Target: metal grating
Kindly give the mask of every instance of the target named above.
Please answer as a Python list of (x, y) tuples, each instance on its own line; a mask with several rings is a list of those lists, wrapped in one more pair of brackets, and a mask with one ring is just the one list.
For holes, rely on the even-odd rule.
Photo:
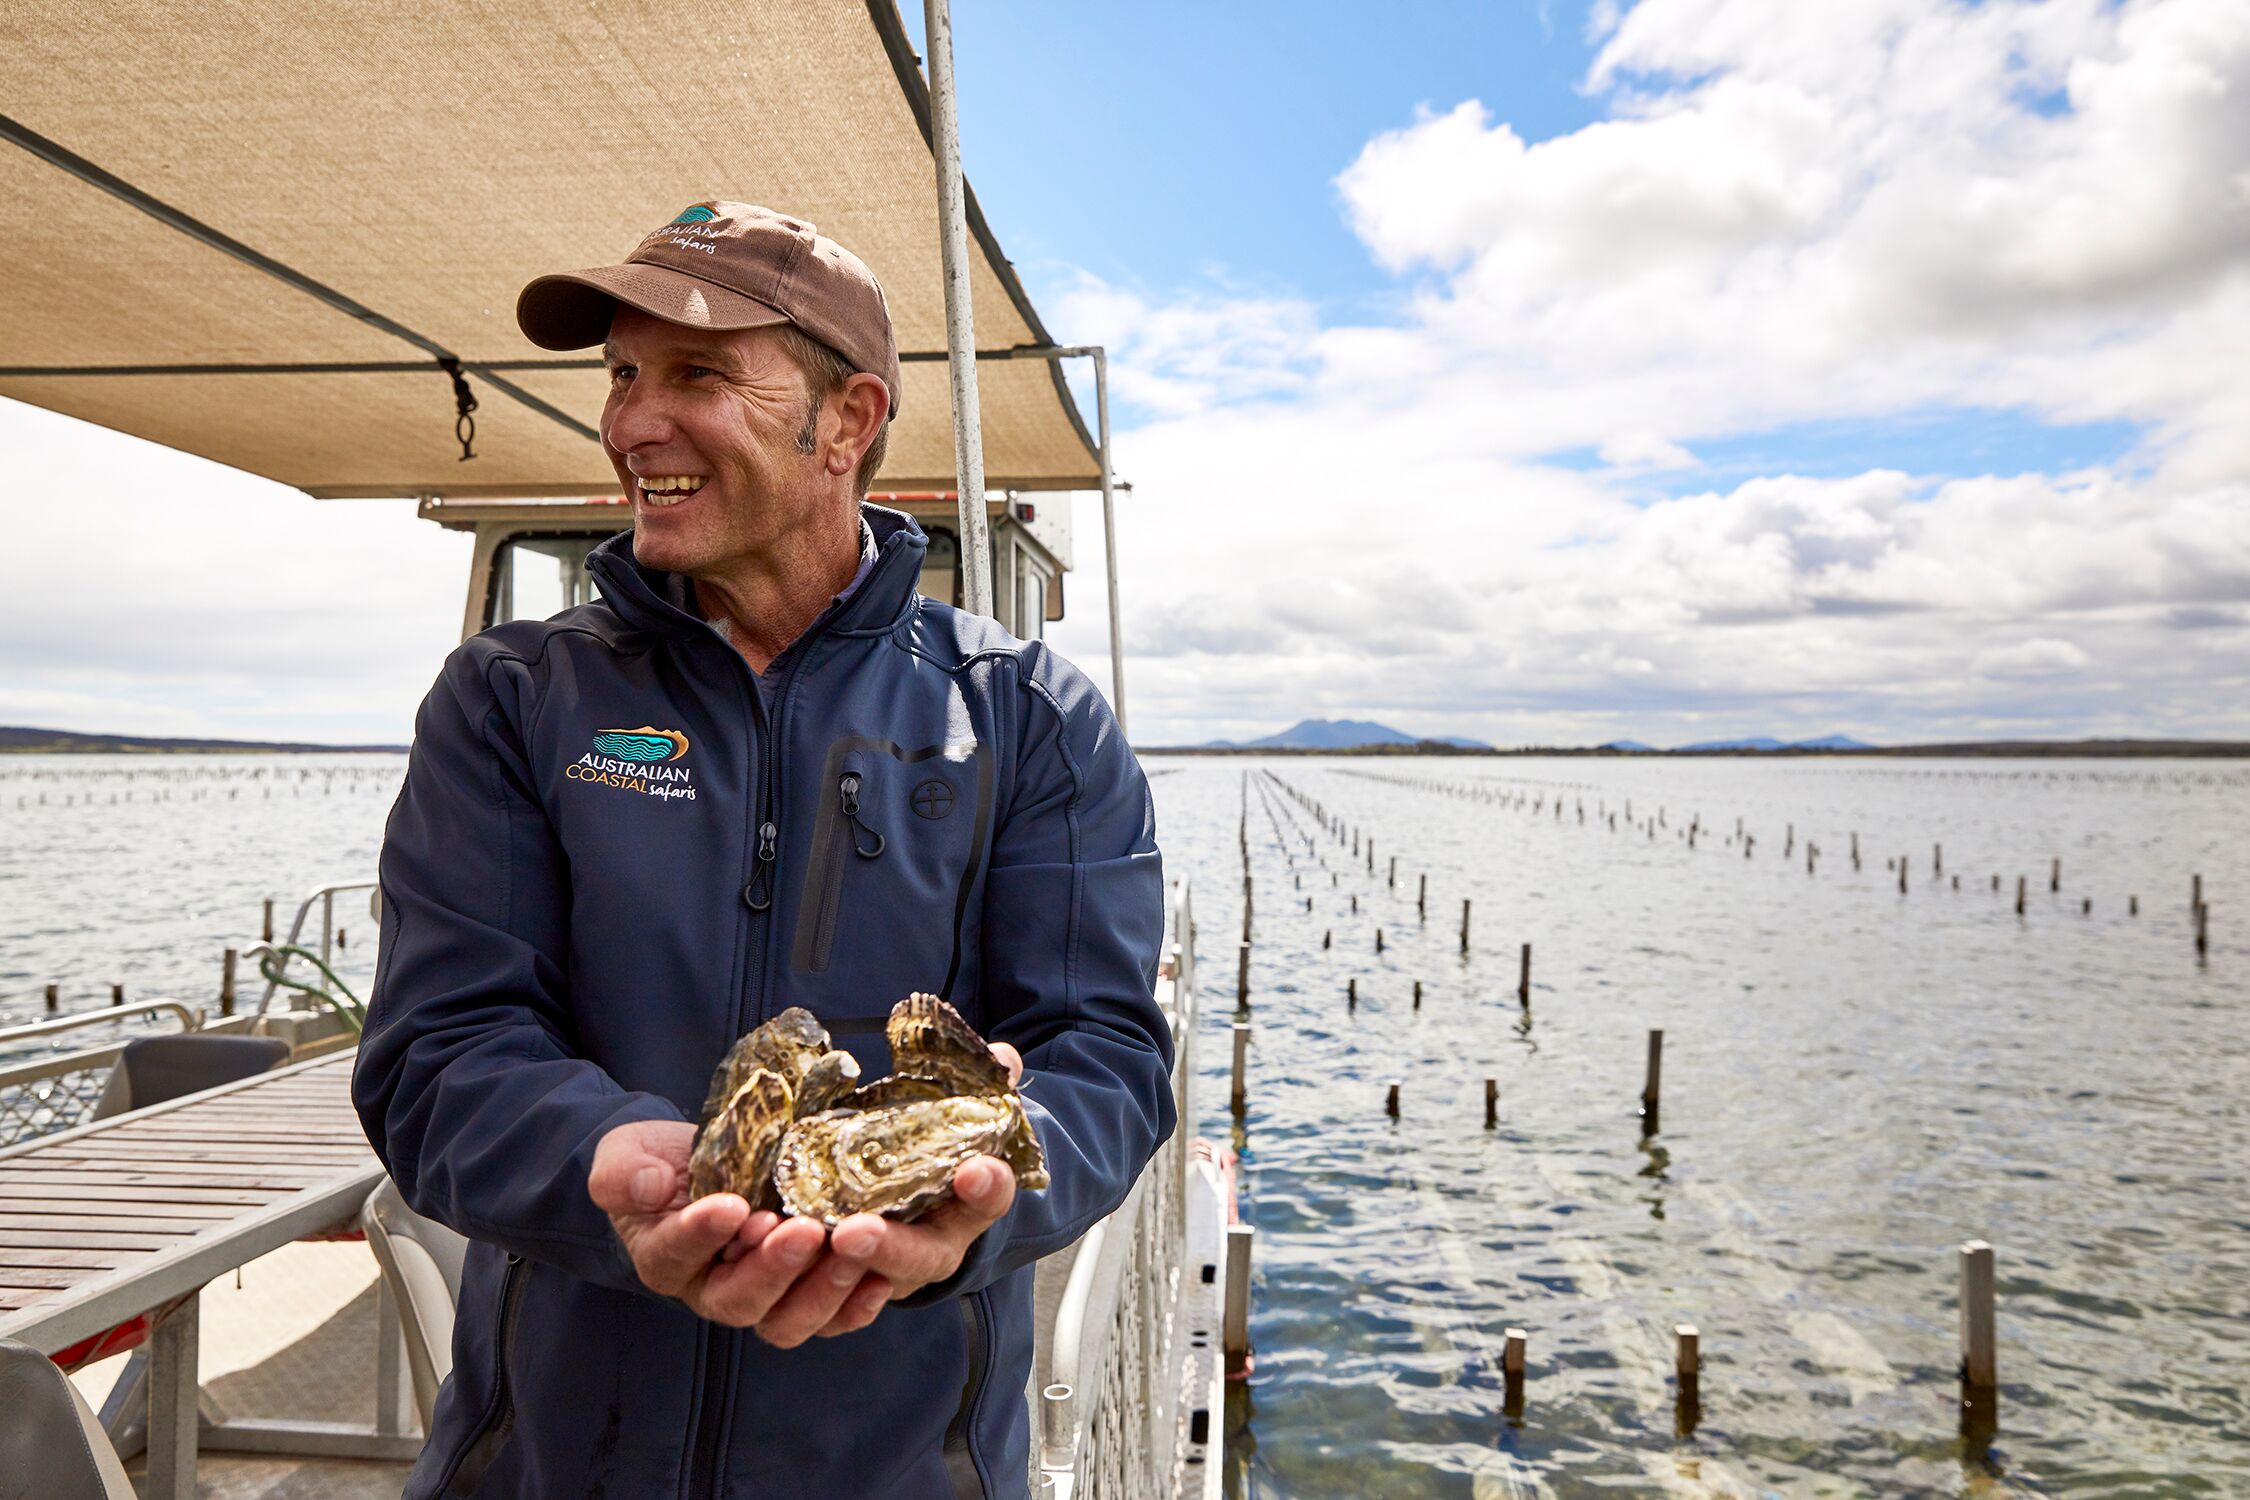
[(84, 1122), (105, 1089), (113, 1063), (106, 1057), (99, 1062), (15, 1084), (0, 1086), (0, 1149), (65, 1130)]

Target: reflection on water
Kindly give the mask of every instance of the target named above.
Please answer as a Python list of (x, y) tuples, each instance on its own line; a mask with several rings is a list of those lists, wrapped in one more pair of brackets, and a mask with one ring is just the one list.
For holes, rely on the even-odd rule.
[[(2250, 880), (2250, 776), (2238, 763), (1312, 759), (1254, 761), (1377, 841), (1375, 870), (1280, 792), (1248, 798), (1257, 907), (1242, 1207), (1258, 1228), (1254, 1377), (1229, 1408), (1248, 1436), (1229, 1492), (1262, 1496), (2127, 1496), (2250, 1495), (2250, 1152), (2246, 945), (2224, 914)], [(1205, 941), (1239, 928), (1243, 760), (1177, 759), (1155, 787), (1169, 870), (1194, 878)], [(1964, 1435), (1958, 1397), (1957, 1246), (1978, 1237), (1999, 1247), (1997, 1429)], [(1204, 1130), (1223, 1122), (1233, 964), (1207, 966)], [(1528, 1372), (1521, 1424), (1503, 1416), (1502, 1335), (1527, 1330)], [(1678, 1324), (1700, 1334), (1699, 1405), (1683, 1411), (1673, 1370)], [(1659, 1130), (1643, 1133), (1648, 1031), (1665, 1031)], [(2198, 962), (2187, 898), (2199, 872), (2213, 910), (2212, 947)], [(1537, 956), (1529, 1011), (1516, 1002), (1518, 952), (1529, 940)], [(1474, 898), (1471, 955), (1458, 951), (1461, 899)], [(1520, 807), (1400, 782), (1466, 784)], [(1499, 1087), (1499, 1125), (1483, 1129), (1484, 1079)], [(1399, 1121), (1382, 1113), (1390, 1081), (1403, 1084)]]

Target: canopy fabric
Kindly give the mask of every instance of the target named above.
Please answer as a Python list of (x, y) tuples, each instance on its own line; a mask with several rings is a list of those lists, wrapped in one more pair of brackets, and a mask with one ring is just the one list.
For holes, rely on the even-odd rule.
[[(952, 489), (955, 453), (944, 363), (945, 319), (926, 88), (892, 0), (800, 0), (752, 5), (666, 0), (562, 6), (492, 0), (413, 8), (351, 0), (220, 0), (188, 10), (153, 1), (27, 0), (0, 13), (0, 252), (0, 393), (280, 480), (317, 496), (530, 496), (614, 492), (617, 482), (591, 434), (606, 384), (598, 368), (557, 368), (514, 327), (516, 291), (537, 273), (613, 263), (684, 206), (714, 196), (763, 203), (806, 218), (869, 262), (884, 286), (908, 365), (880, 489)], [(1098, 488), (1099, 462), (1055, 364), (1039, 359), (983, 360), (979, 372), (987, 482), (999, 489)], [(972, 288), (978, 346), (988, 352), (1052, 344), (971, 199)], [(453, 385), (432, 350), (457, 357), (477, 400), (473, 459), (461, 460)], [(377, 316), (372, 322), (217, 247), (231, 241)], [(163, 366), (400, 365), (360, 371), (183, 372)], [(27, 374), (56, 367), (132, 373)]]

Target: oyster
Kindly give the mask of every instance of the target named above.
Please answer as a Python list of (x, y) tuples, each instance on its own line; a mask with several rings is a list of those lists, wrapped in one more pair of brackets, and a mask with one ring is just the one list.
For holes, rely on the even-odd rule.
[(699, 1131), (689, 1162), (690, 1198), (722, 1191), (739, 1191), (754, 1209), (779, 1209), (779, 1201), (771, 1176), (785, 1131), (795, 1118), (793, 1089), (779, 1074), (761, 1067), (752, 1069), (738, 1090), (712, 1113)]
[(942, 998), (917, 992), (895, 1006), (886, 1029), (896, 1072), (860, 1087), (856, 1060), (830, 1046), (828, 1035), (808, 1012), (793, 1007), (757, 1028), (731, 1048), (714, 1077), (690, 1164), (690, 1195), (737, 1190), (756, 1207), (819, 1219), (830, 1226), (852, 1213), (875, 1212), (912, 1220), (951, 1196), (953, 1174), (967, 1159), (987, 1153), (1008, 1161), (1023, 1189), (1043, 1188), (1050, 1182), (1034, 1131), (1006, 1071), (975, 1031)]
[(833, 1225), (852, 1213), (873, 1212), (911, 1220), (951, 1196), (953, 1172), (974, 1156), (995, 1153), (1023, 1123), (1021, 1107), (1011, 1096), (975, 1095), (912, 1102), (864, 1111), (835, 1110), (798, 1121), (787, 1132), (774, 1170), (775, 1181), (786, 1211)]

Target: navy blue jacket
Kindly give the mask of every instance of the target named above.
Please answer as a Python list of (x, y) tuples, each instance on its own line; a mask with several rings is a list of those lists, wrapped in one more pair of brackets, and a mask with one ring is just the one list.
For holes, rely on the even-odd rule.
[[(907, 516), (868, 506), (880, 556), (859, 590), (814, 623), (763, 707), (745, 662), (614, 537), (590, 557), (602, 602), (484, 632), (453, 653), (420, 711), (410, 766), (382, 851), (382, 957), (354, 1081), (354, 1099), (375, 1149), (415, 1209), (471, 1237), (453, 1365), (407, 1496), (477, 1495), (511, 1500), (1010, 1497), (1026, 1493), (1033, 1261), (1066, 1245), (1116, 1206), (1174, 1123), (1168, 1029), (1151, 999), (1162, 929), (1161, 871), (1147, 784), (1109, 709), (1081, 673), (1045, 649), (915, 593), (926, 538)], [(1014, 1043), (1027, 1061), (1026, 1099), (1053, 1178), (977, 1241), (958, 1275), (887, 1308), (868, 1329), (782, 1352), (646, 1291), (585, 1184), (597, 1141), (627, 1121), (692, 1119), (718, 1059), (739, 1034), (792, 1004), (812, 1010), (873, 1078), (890, 1070), (882, 1025), (893, 1002), (917, 989), (944, 993), (985, 1036)], [(842, 783), (857, 776), (857, 818), (845, 815)]]

